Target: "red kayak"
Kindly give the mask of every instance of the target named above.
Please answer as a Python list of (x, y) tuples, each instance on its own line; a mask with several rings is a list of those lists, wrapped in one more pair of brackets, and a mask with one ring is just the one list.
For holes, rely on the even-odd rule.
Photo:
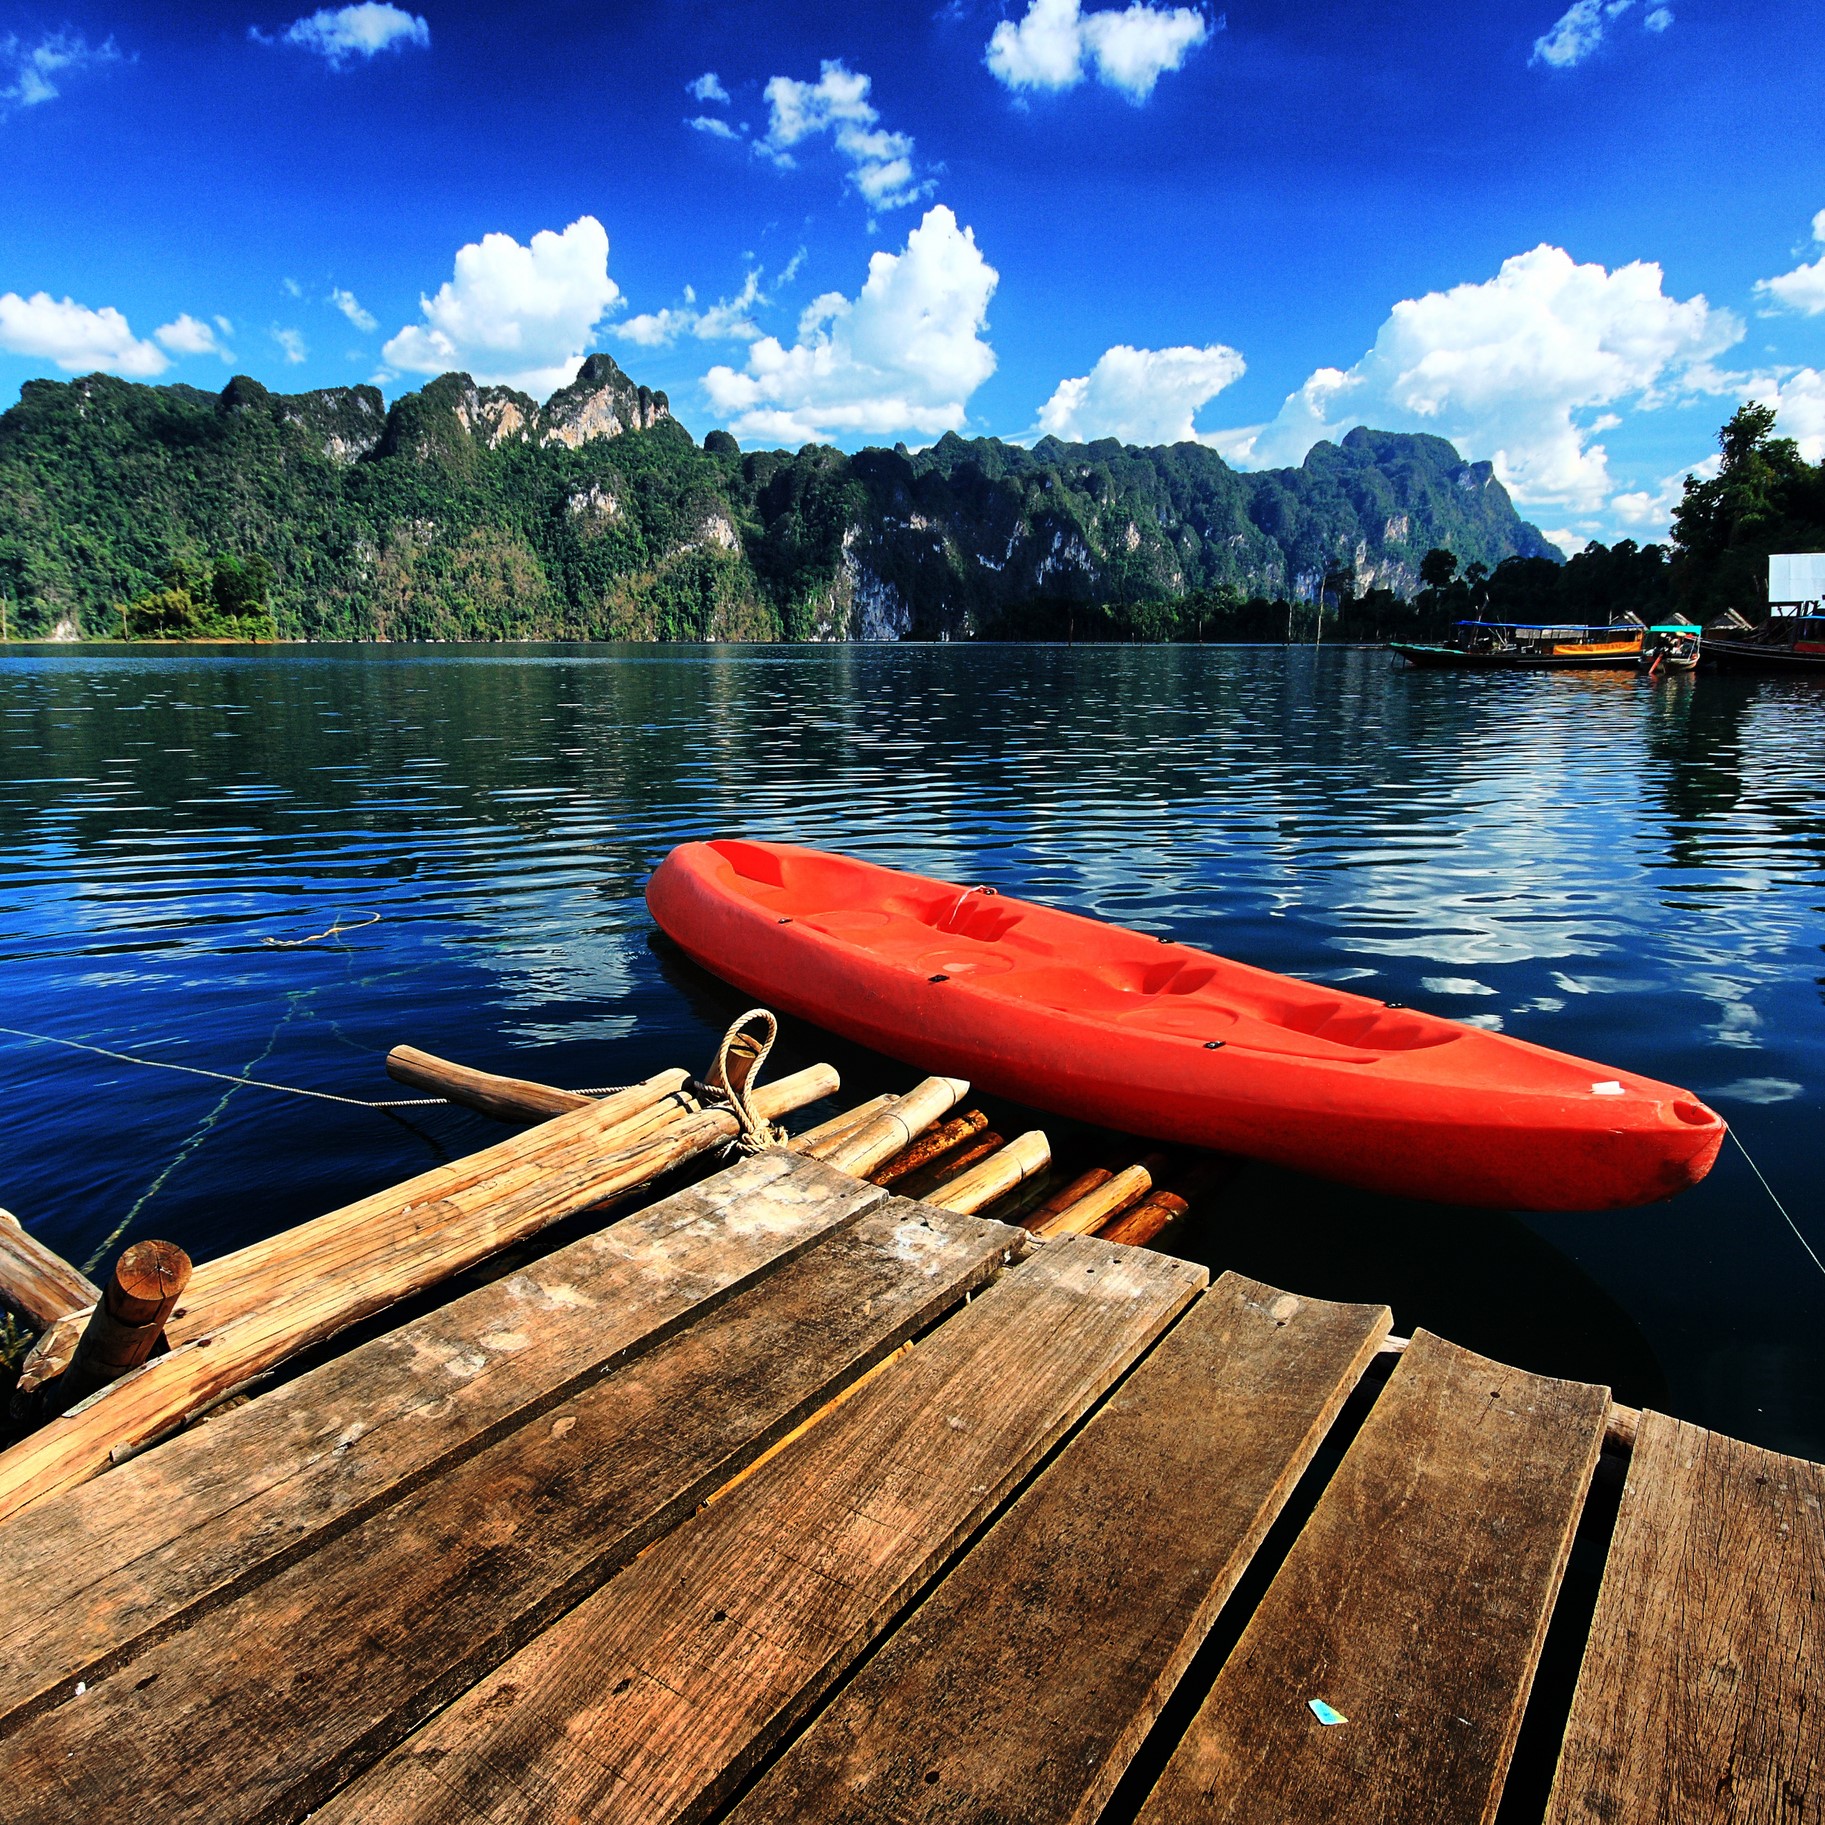
[(1118, 1130), (1260, 1158), (1378, 1191), (1461, 1204), (1539, 1210), (1590, 1210), (1638, 1205), (1673, 1195), (1702, 1178), (1718, 1154), (1726, 1124), (1688, 1092), (1499, 1034), (1262, 970), (1065, 912), (808, 848), (728, 839), (674, 848), (648, 885), (647, 904), (660, 927), (700, 965), (772, 1006), (929, 1071), (963, 1077), (987, 1092)]

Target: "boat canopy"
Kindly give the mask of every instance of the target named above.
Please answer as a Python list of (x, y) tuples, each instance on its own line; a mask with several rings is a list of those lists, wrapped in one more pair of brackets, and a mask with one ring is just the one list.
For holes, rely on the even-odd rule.
[(1479, 628), (1531, 635), (1542, 639), (1567, 640), (1596, 635), (1632, 635), (1643, 630), (1640, 622), (1634, 621), (1602, 625), (1570, 624), (1533, 624), (1478, 620), (1465, 620), (1454, 625), (1464, 628)]
[(1692, 623), (1676, 622), (1665, 624), (1655, 624), (1648, 627), (1645, 631), (1653, 633), (1698, 635), (1703, 631)]

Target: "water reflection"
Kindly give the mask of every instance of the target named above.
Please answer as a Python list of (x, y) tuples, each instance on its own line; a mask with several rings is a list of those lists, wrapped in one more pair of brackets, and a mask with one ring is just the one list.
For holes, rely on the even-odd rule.
[[(1402, 672), (1368, 651), (952, 647), (892, 649), (314, 649), (301, 653), (13, 654), (0, 660), (0, 981), (3, 1023), (359, 1096), (387, 1095), (376, 1059), (399, 1038), (489, 1064), (537, 1047), (542, 1075), (592, 1086), (699, 1056), (724, 1009), (714, 986), (670, 980), (651, 947), (639, 890), (671, 842), (730, 830), (814, 842), (1083, 909), (1313, 978), (1342, 982), (1684, 1083), (1721, 1102), (1803, 1222), (1816, 1227), (1821, 823), (1825, 691), (1753, 678), (1504, 677)], [(1671, 1207), (1619, 1216), (1516, 1221), (1423, 1210), (1265, 1174), (1244, 1182), (1211, 1232), (1213, 1254), (1317, 1292), (1390, 1299), (1402, 1326), (1425, 1321), (1466, 1341), (1533, 1334), (1566, 1372), (1598, 1374), (1747, 1435), (1825, 1453), (1825, 1289), (1731, 1153), (1708, 1184)], [(80, 1259), (126, 1217), (214, 1253), (482, 1139), (488, 1130), (445, 1112), (376, 1114), (217, 1089), (0, 1036), (12, 1118), (0, 1199)]]

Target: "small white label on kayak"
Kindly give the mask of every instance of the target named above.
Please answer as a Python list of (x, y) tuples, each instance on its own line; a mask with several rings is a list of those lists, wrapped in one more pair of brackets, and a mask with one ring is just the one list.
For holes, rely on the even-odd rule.
[(1596, 1095), (1611, 1096), (1619, 1096), (1625, 1094), (1624, 1086), (1620, 1081), (1610, 1080), (1596, 1083), (1592, 1085), (1592, 1093)]

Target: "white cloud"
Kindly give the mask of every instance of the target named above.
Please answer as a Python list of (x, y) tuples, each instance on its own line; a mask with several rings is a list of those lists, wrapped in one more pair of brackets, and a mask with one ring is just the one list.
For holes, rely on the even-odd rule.
[(729, 104), (731, 97), (715, 71), (705, 73), (686, 85), (686, 92), (699, 102), (723, 104)]
[[(1577, 67), (1601, 46), (1610, 23), (1632, 9), (1635, 0), (1576, 0), (1547, 33), (1535, 40), (1529, 62), (1563, 69)], [(1642, 22), (1646, 31), (1662, 34), (1674, 23), (1674, 13), (1661, 4), (1648, 12)]]
[[(1755, 290), (1773, 299), (1776, 304), (1811, 315), (1825, 314), (1825, 254), (1811, 264), (1803, 264), (1788, 273), (1756, 282)], [(1812, 220), (1812, 238), (1816, 244), (1825, 245), (1825, 210), (1821, 210)]]
[(404, 327), (383, 346), (382, 358), (395, 369), (430, 374), (462, 369), (484, 383), (510, 385), (543, 397), (570, 382), (579, 369), (595, 326), (621, 295), (608, 273), (609, 237), (597, 218), (585, 214), (560, 233), (545, 229), (524, 246), (505, 233), (492, 233), (458, 250), (453, 275), (433, 297), (421, 297), (422, 322)]
[(726, 340), (755, 341), (763, 334), (751, 315), (754, 305), (767, 302), (760, 289), (760, 273), (750, 269), (739, 293), (701, 311), (695, 308), (695, 292), (687, 286), (684, 306), (637, 315), (611, 329), (613, 336), (643, 347), (665, 347), (687, 334), (704, 341)]
[(727, 121), (717, 116), (697, 116), (689, 119), (686, 124), (694, 130), (719, 138), (732, 141), (739, 139), (742, 135)]
[(1673, 512), (1683, 499), (1685, 479), (1693, 474), (1702, 480), (1716, 476), (1721, 466), (1721, 454), (1714, 452), (1706, 457), (1662, 478), (1656, 487), (1619, 493), (1609, 502), (1609, 510), (1614, 519), (1631, 528), (1644, 530), (1653, 538), (1665, 537)]
[(303, 287), (295, 278), (286, 277), (281, 280), (282, 287), (289, 296), (295, 299), (301, 299), (303, 295)]
[(68, 372), (104, 371), (132, 378), (150, 378), (169, 367), (169, 359), (154, 341), (135, 338), (126, 317), (116, 308), (90, 309), (67, 297), (60, 301), (41, 291), (27, 298), (11, 291), (0, 296), (0, 351), (48, 361)]
[(1646, 29), (1657, 34), (1666, 31), (1674, 21), (1674, 15), (1668, 7), (1660, 6), (1649, 12), (1644, 19), (1643, 24)]
[(1004, 20), (996, 26), (986, 51), (987, 68), (1008, 88), (1058, 91), (1078, 86), (1090, 65), (1102, 82), (1138, 102), (1147, 99), (1162, 74), (1178, 70), (1191, 50), (1207, 41), (1211, 31), (1202, 13), (1186, 7), (1159, 8), (1136, 1), (1125, 9), (1082, 13), (1079, 0), (1033, 0), (1019, 23)]
[(269, 333), (281, 351), (288, 365), (302, 364), (308, 357), (308, 347), (302, 333), (294, 328), (285, 328), (274, 326)]
[[(336, 9), (325, 8), (295, 20), (276, 41), (323, 56), (333, 69), (340, 69), (354, 57), (370, 60), (383, 51), (400, 51), (409, 46), (429, 48), (431, 34), (426, 19), (381, 0), (366, 0)], [(262, 42), (273, 42), (254, 30), (252, 35)]]
[(1224, 344), (1145, 350), (1121, 344), (1107, 349), (1086, 377), (1064, 379), (1039, 411), (1038, 429), (1071, 442), (1108, 437), (1139, 445), (1169, 444), (1197, 439), (1192, 417), (1206, 402), (1242, 375), (1246, 365), (1240, 352)]
[(118, 61), (120, 56), (112, 38), (95, 47), (79, 36), (65, 32), (49, 33), (30, 46), (12, 34), (0, 39), (0, 78), (6, 79), (0, 89), (0, 110), (9, 106), (32, 107), (57, 98), (61, 92), (57, 80), (64, 73), (95, 64)]
[(1697, 295), (1683, 302), (1665, 294), (1659, 266), (1639, 261), (1610, 271), (1595, 263), (1576, 264), (1563, 249), (1543, 245), (1505, 261), (1495, 278), (1397, 303), (1367, 354), (1350, 369), (1320, 368), (1286, 401), (1277, 417), (1238, 455), (1255, 465), (1298, 462), (1319, 438), (1335, 438), (1355, 424), (1429, 431), (1453, 439), (1468, 456), (1493, 460), (1499, 477), (1521, 502), (1595, 512), (1612, 486), (1599, 428), (1618, 422), (1607, 409), (1626, 402), (1652, 408), (1681, 393), (1725, 391), (1739, 384), (1710, 363), (1743, 335), (1739, 320)]
[(212, 353), (227, 357), (227, 351), (222, 347), (214, 327), (183, 312), (176, 319), (156, 329), (153, 336), (171, 354), (190, 356)]
[(878, 112), (868, 98), (872, 80), (865, 74), (850, 71), (839, 59), (821, 62), (819, 80), (814, 84), (776, 75), (764, 87), (770, 115), (767, 135), (754, 143), (756, 151), (784, 169), (795, 164), (791, 149), (809, 138), (831, 133), (837, 150), (851, 165), (850, 180), (871, 208), (888, 209), (912, 204), (932, 189), (930, 180), (916, 181), (913, 166), (914, 142), (910, 136), (880, 128)]
[(716, 366), (704, 377), (704, 387), (717, 412), (731, 414), (736, 435), (793, 443), (904, 432), (930, 437), (964, 427), (967, 400), (995, 369), (995, 355), (982, 333), (998, 276), (948, 206), (930, 208), (899, 254), (879, 251), (870, 258), (868, 278), (854, 301), (834, 292), (815, 299), (801, 318), (793, 347), (764, 336), (751, 347), (744, 369)]
[(1802, 456), (1809, 462), (1825, 461), (1825, 373), (1810, 367), (1796, 370), (1779, 379), (1764, 378), (1751, 382), (1748, 397), (1776, 408), (1777, 432), (1796, 441)]
[(378, 328), (377, 319), (359, 303), (352, 291), (339, 287), (332, 289), (327, 301), (331, 303), (361, 332), (370, 333)]

